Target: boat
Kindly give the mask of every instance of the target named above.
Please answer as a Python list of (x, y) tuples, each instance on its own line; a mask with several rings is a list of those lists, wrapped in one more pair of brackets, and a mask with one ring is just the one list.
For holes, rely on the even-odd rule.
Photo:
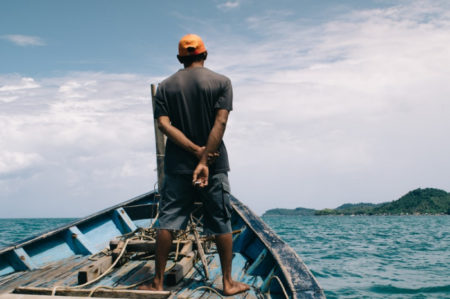
[[(156, 246), (154, 225), (157, 220), (162, 165), (163, 135), (155, 131), (157, 144), (158, 180), (159, 188), (65, 225), (0, 249), (0, 299), (74, 298), (92, 297), (105, 298), (223, 298), (220, 260), (213, 241), (202, 233), (202, 221), (201, 202), (191, 216), (187, 230), (176, 232), (165, 273), (165, 291), (151, 291), (137, 290), (138, 286), (149, 281), (154, 274), (154, 254)], [(250, 290), (231, 298), (325, 298), (324, 292), (311, 272), (292, 248), (243, 203), (231, 194), (233, 242), (232, 278), (251, 285)], [(156, 91), (152, 85), (152, 95)]]
[[(45, 296), (93, 297), (114, 298), (214, 298), (221, 296), (221, 275), (219, 257), (211, 241), (197, 233), (189, 234), (184, 238), (174, 241), (172, 254), (169, 259), (166, 273), (167, 291), (155, 292), (136, 290), (138, 284), (149, 279), (153, 275), (154, 261), (150, 255), (155, 251), (155, 239), (148, 233), (157, 216), (158, 192), (152, 191), (63, 226), (0, 249), (0, 298), (41, 298)], [(313, 275), (296, 253), (241, 201), (232, 196), (233, 260), (233, 278), (251, 285), (251, 290), (233, 298), (325, 298), (324, 292)], [(201, 224), (197, 223), (195, 230), (201, 232)], [(194, 216), (194, 221), (201, 220)]]

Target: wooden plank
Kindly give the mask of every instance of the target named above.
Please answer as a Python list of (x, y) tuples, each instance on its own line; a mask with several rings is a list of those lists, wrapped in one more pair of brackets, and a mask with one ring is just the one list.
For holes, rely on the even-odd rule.
[(195, 261), (195, 254), (194, 252), (190, 252), (179, 261), (166, 275), (165, 282), (169, 285), (176, 285), (180, 280), (184, 278), (189, 271), (194, 267)]
[(90, 242), (78, 228), (77, 226), (71, 226), (64, 234), (66, 242), (76, 254), (90, 255), (98, 251), (95, 248)]
[[(155, 134), (156, 152), (157, 163), (158, 185), (158, 192), (161, 193), (164, 177), (164, 166), (165, 146), (166, 138), (159, 128), (158, 126), (157, 119), (154, 119), (154, 128)], [(151, 94), (152, 100), (153, 114), (154, 116), (155, 108), (156, 85), (151, 84)]]
[(15, 287), (28, 285), (29, 284), (38, 283), (43, 282), (41, 278), (50, 275), (55, 278), (55, 271), (57, 271), (66, 265), (71, 265), (72, 261), (76, 256), (67, 259), (52, 263), (48, 265), (41, 269), (37, 269), (32, 271), (21, 272), (20, 276), (13, 279), (4, 284), (0, 288), (0, 293), (8, 292), (12, 291)]
[(124, 285), (129, 285), (137, 283), (145, 280), (150, 277), (154, 276), (154, 260), (149, 260), (137, 271), (129, 277), (122, 282), (120, 282)]
[[(82, 258), (72, 259), (67, 259), (56, 265), (49, 271), (48, 271), (29, 283), (26, 284), (26, 286), (41, 287), (51, 286), (56, 285), (61, 285), (56, 282), (69, 276), (78, 276), (76, 271), (77, 267), (81, 267), (80, 268), (90, 262), (86, 256)], [(23, 284), (20, 286), (25, 286)]]
[(123, 233), (127, 233), (135, 231), (137, 228), (136, 226), (122, 207), (118, 208), (119, 209), (114, 210), (113, 216), (113, 220), (119, 228), (119, 230)]
[(0, 256), (16, 248), (22, 247), (40, 240), (43, 240), (49, 237), (57, 234), (64, 231), (73, 226), (85, 225), (97, 218), (109, 213), (118, 208), (128, 206), (126, 205), (140, 204), (154, 200), (154, 193), (155, 192), (151, 191), (135, 197), (130, 199), (126, 201), (105, 209), (97, 212), (86, 217), (55, 229), (49, 230), (49, 231), (29, 238), (25, 240), (21, 241), (0, 249)]
[(53, 276), (57, 278), (45, 284), (32, 285), (28, 285), (30, 286), (41, 287), (62, 286), (76, 285), (78, 282), (78, 270), (85, 266), (89, 265), (93, 261), (86, 257), (86, 258), (70, 265), (66, 268), (67, 267), (62, 267), (57, 270), (57, 274)]
[[(125, 244), (125, 241), (122, 240), (121, 239), (114, 250), (112, 250), (112, 254), (111, 254), (113, 262), (114, 261), (116, 261), (122, 252), (124, 248)], [(116, 265), (116, 267), (118, 267), (124, 264), (127, 260), (128, 259), (124, 258), (124, 255), (122, 255), (121, 260), (118, 261)], [(128, 250), (128, 247), (127, 248)]]
[(205, 277), (208, 281), (209, 277), (209, 273), (208, 266), (205, 255), (200, 239), (198, 232), (195, 228), (194, 231), (193, 231), (197, 247), (198, 253), (199, 256), (203, 266)]
[(112, 256), (104, 256), (97, 260), (79, 270), (78, 275), (78, 284), (83, 284), (92, 280), (96, 278), (105, 272), (112, 264)]
[[(160, 299), (168, 298), (172, 293), (168, 291), (151, 291), (135, 290), (131, 290), (98, 289), (92, 296), (93, 297), (124, 298), (129, 298), (140, 299), (149, 298)], [(87, 297), (91, 293), (92, 289), (81, 289), (65, 288), (63, 289), (57, 289), (54, 295), (61, 296), (74, 296)], [(54, 289), (50, 288), (42, 288), (22, 287), (14, 289), (14, 293), (19, 294), (44, 295), (51, 295)]]
[(0, 284), (0, 294), (2, 289), (4, 288), (1, 286), (5, 285), (10, 282), (13, 281), (18, 278), (22, 277), (24, 273), (27, 273), (23, 271), (17, 271), (15, 272), (14, 272), (5, 276), (1, 277)]
[(113, 269), (113, 271), (112, 271), (102, 279), (93, 284), (91, 287), (92, 288), (99, 286), (106, 286), (115, 287), (121, 285), (121, 281), (125, 281), (127, 277), (132, 275), (134, 272), (136, 267), (139, 267), (139, 262), (132, 261), (125, 264), (121, 267)]
[(30, 257), (21, 246), (20, 248), (14, 249), (11, 253), (11, 254), (13, 258), (9, 259), (13, 267), (17, 270), (32, 270), (37, 268), (34, 264)]
[(157, 213), (158, 208), (157, 204), (152, 203), (150, 204), (133, 205), (125, 206), (124, 209), (128, 215), (132, 220), (151, 219), (155, 217)]
[[(305, 297), (321, 299), (326, 297), (318, 282), (294, 250), (288, 245), (265, 224), (260, 217), (255, 214), (246, 206), (232, 195), (231, 199), (234, 210), (241, 219), (242, 217), (248, 228), (244, 231), (251, 230), (255, 235), (264, 245), (270, 253), (281, 272), (280, 274), (285, 279), (286, 283), (285, 287), (288, 294), (294, 297)], [(238, 240), (242, 238), (241, 236)]]
[[(19, 294), (15, 294), (10, 293), (6, 294), (0, 295), (0, 299), (85, 299), (86, 297), (73, 296), (67, 297), (69, 296), (53, 296), (37, 295)], [(109, 298), (103, 297), (97, 297), (95, 298), (102, 299), (107, 299)]]
[[(156, 241), (154, 240), (130, 240), (127, 246), (127, 251), (130, 252), (145, 252), (149, 254), (151, 254), (155, 253), (156, 247)], [(121, 240), (114, 239), (110, 241), (110, 249), (113, 250), (117, 247)], [(172, 251), (176, 249), (177, 241), (173, 241), (171, 249)], [(188, 240), (184, 240), (180, 242), (180, 245), (183, 245), (189, 242)]]
[(179, 253), (179, 256), (187, 256), (191, 251), (192, 253), (193, 246), (193, 242), (194, 241), (190, 240), (184, 244), (182, 248)]
[(250, 275), (252, 275), (255, 270), (261, 263), (266, 257), (268, 254), (268, 252), (266, 248), (264, 248), (258, 256), (256, 260), (254, 260), (254, 261), (251, 265), (247, 270), (246, 272)]

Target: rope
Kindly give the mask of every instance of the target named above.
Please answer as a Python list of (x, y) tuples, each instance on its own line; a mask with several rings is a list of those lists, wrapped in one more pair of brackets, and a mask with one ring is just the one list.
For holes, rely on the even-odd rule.
[[(117, 258), (111, 266), (102, 274), (96, 278), (83, 284), (71, 287), (70, 289), (77, 289), (91, 284), (99, 280), (108, 274), (115, 266), (121, 258), (123, 255), (129, 242), (132, 239), (127, 239), (125, 242), (124, 247), (123, 247), (121, 252)], [(54, 296), (58, 288), (63, 288), (63, 286), (55, 286), (52, 291), (51, 296)]]
[[(81, 285), (71, 287), (59, 286), (55, 286), (52, 290), (51, 296), (55, 296), (57, 289), (63, 289), (70, 290), (82, 288), (92, 284), (100, 280), (110, 273), (111, 271), (117, 264), (125, 253), (129, 242), (132, 240), (146, 239), (151, 240), (155, 240), (156, 230), (153, 226), (159, 216), (159, 203), (157, 203), (157, 213), (150, 227), (144, 228), (139, 227), (135, 231), (122, 235), (121, 239), (126, 240), (120, 253), (114, 262), (106, 271), (96, 278)], [(197, 232), (197, 227), (202, 227), (201, 222), (203, 215), (199, 218), (194, 217), (191, 213), (191, 223), (189, 227), (176, 236), (177, 244), (174, 260), (174, 263), (164, 271), (167, 272), (177, 265), (177, 260), (179, 255), (181, 240), (186, 239), (188, 234), (193, 232)], [(119, 286), (115, 287), (100, 285), (90, 290), (88, 297), (92, 297), (96, 291), (101, 289), (120, 290), (133, 288), (153, 279), (153, 277), (150, 277), (139, 282), (126, 286)], [(200, 286), (192, 291), (189, 296), (201, 289), (205, 289), (213, 292), (221, 298), (225, 298), (214, 289), (208, 286)], [(95, 257), (102, 253), (106, 255), (107, 251), (106, 248), (100, 252), (95, 254), (88, 258), (90, 260), (96, 260)], [(153, 255), (149, 257), (155, 256)]]
[(179, 237), (177, 240), (176, 252), (174, 260), (176, 261), (178, 260), (179, 248), (180, 243), (181, 239)]
[(268, 285), (268, 289), (267, 293), (270, 298), (270, 284), (273, 279), (276, 279), (281, 287), (282, 290), (286, 299), (289, 299), (289, 297), (287, 293), (283, 284), (278, 276), (274, 275), (269, 279)]
[(221, 295), (218, 291), (211, 287), (207, 286), (201, 286), (199, 287), (198, 287), (191, 292), (187, 297), (187, 298), (191, 298), (192, 295), (199, 290), (204, 289), (208, 289), (206, 290), (213, 291), (219, 298), (223, 298), (225, 297)]

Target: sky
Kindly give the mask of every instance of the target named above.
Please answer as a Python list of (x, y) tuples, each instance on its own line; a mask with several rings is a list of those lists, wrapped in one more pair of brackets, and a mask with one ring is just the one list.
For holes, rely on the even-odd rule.
[(182, 67), (176, 59), (178, 41), (184, 34), (195, 33), (203, 38), (209, 54), (205, 66), (230, 78), (234, 88), (234, 105), (224, 138), (231, 165), (230, 179), (232, 194), (260, 215), (269, 208), (334, 208), (345, 203), (393, 201), (413, 189), (431, 187), (450, 191), (450, 103), (450, 4), (446, 1), (330, 1), (296, 0), (262, 1), (258, 0), (168, 1), (77, 1), (43, 0), (39, 1), (3, 0), (0, 4), (0, 217), (81, 217), (153, 190), (156, 182), (156, 165), (150, 84), (156, 84)]

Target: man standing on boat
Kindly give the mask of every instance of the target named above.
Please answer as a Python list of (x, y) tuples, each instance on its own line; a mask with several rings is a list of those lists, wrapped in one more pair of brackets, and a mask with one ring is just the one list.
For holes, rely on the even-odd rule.
[(233, 295), (249, 289), (248, 285), (231, 279), (232, 248), (230, 190), (227, 173), (229, 170), (228, 155), (222, 139), (225, 131), (229, 113), (232, 109), (232, 87), (229, 79), (204, 67), (204, 62), (207, 57), (207, 52), (201, 37), (189, 33), (180, 40), (178, 50), (178, 59), (185, 67), (160, 83), (155, 98), (155, 116), (160, 130), (168, 137), (165, 154), (165, 176), (159, 210), (155, 278), (150, 285), (143, 285), (139, 289), (152, 290), (163, 290), (163, 281), (165, 268), (172, 241), (172, 230), (185, 229), (194, 208), (194, 201), (199, 199), (203, 202), (204, 216), (204, 231), (210, 235), (214, 235), (221, 262), (223, 278), (223, 290), (225, 295)]

